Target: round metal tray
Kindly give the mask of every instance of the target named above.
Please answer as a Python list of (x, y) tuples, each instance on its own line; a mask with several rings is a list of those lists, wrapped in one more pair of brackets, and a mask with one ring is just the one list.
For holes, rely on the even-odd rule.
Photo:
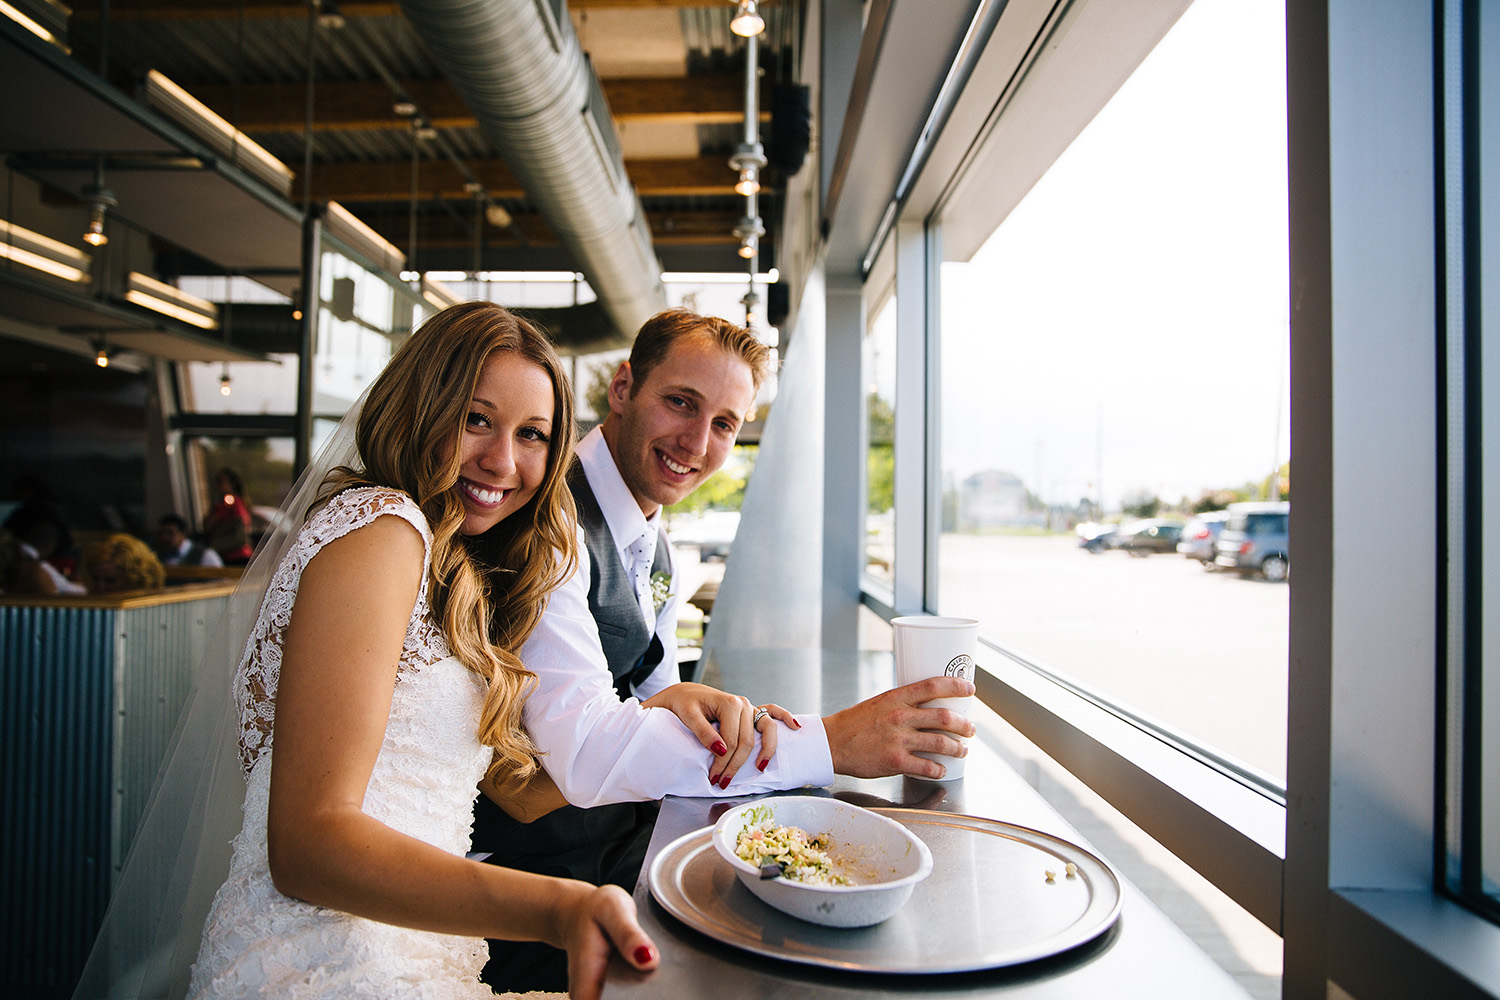
[[(697, 830), (670, 843), (657, 855), (649, 871), (649, 888), (662, 907), (689, 927), (722, 942), (755, 953), (798, 963), (866, 972), (913, 974), (971, 971), (1006, 966), (1044, 958), (1083, 944), (1107, 930), (1119, 916), (1122, 898), (1119, 877), (1107, 863), (1078, 845), (1039, 831), (991, 819), (926, 810), (883, 808), (874, 810), (904, 824), (926, 842), (934, 855), (934, 870), (893, 917), (878, 926), (855, 929), (828, 928), (801, 921), (763, 903), (748, 891), (710, 845), (712, 826)], [(1072, 878), (1065, 873), (1069, 862), (1077, 867)]]

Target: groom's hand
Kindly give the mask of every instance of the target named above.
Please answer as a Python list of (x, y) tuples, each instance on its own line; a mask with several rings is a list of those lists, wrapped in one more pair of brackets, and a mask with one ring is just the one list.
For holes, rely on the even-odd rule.
[(893, 689), (823, 719), (836, 773), (856, 777), (878, 777), (900, 774), (939, 780), (946, 771), (940, 763), (914, 755), (918, 751), (958, 757), (966, 756), (967, 748), (956, 737), (972, 737), (976, 729), (970, 721), (951, 709), (918, 707), (933, 699), (973, 695), (975, 688), (971, 682), (955, 677), (934, 677)]

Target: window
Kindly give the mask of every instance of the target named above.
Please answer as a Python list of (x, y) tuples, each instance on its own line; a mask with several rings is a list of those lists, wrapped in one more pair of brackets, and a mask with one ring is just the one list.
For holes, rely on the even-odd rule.
[(896, 300), (890, 296), (878, 311), (863, 340), (863, 369), (868, 383), (864, 392), (867, 447), (865, 504), (865, 573), (889, 585), (893, 580), (893, 566), (895, 554), (894, 523), (895, 460), (894, 455), (895, 410)]
[(1500, 552), (1493, 539), (1500, 516), (1486, 483), (1500, 466), (1499, 442), (1500, 368), (1490, 358), (1495, 322), (1483, 307), (1495, 282), (1481, 268), (1485, 239), (1500, 213), (1478, 193), (1493, 188), (1498, 175), (1486, 148), (1500, 132), (1493, 96), (1500, 94), (1500, 66), (1491, 54), (1500, 39), (1500, 15), (1490, 5), (1450, 2), (1444, 5), (1443, 160), (1446, 295), (1447, 486), (1448, 724), (1448, 887), (1468, 904), (1493, 918), (1500, 918), (1500, 795), (1494, 790), (1500, 763), (1500, 626), (1494, 625), (1500, 600)]
[[(212, 483), (216, 471), (229, 467), (242, 477), (254, 514), (253, 534), (262, 532), (294, 482), (296, 441), (286, 433), (298, 409), (300, 364), (296, 353), (271, 354), (275, 362), (187, 363), (178, 365), (179, 416), (194, 428), (185, 438), (181, 457), (186, 496), (193, 509), (182, 513), (198, 522), (213, 504)], [(314, 413), (310, 454), (315, 455), (338, 422), (380, 372), (419, 316), (432, 312), (433, 306), (409, 285), (363, 264), (326, 233), (320, 256), (320, 289), (312, 367)], [(244, 277), (199, 279), (193, 290), (225, 302), (295, 306), (288, 298)], [(194, 426), (194, 417), (217, 417)], [(232, 308), (228, 337), (233, 342)]]
[(980, 618), (989, 637), (1011, 652), (1273, 784), (1285, 781), (1288, 588), (1283, 572), (1244, 566), (1213, 572), (1166, 540), (1196, 515), (1240, 502), (1289, 500), (1286, 149), (1284, 27), (1280, 5), (1198, 0), (972, 258), (942, 265), (941, 408), (942, 519), (936, 611)]

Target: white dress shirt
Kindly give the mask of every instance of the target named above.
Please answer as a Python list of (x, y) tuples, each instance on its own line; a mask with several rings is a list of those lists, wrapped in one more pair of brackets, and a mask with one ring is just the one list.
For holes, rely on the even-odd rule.
[[(545, 614), (521, 652), (523, 663), (540, 681), (525, 701), (524, 722), (535, 743), (545, 753), (541, 762), (571, 804), (587, 807), (611, 802), (659, 799), (668, 794), (691, 796), (726, 796), (830, 784), (835, 777), (826, 733), (818, 715), (798, 715), (802, 729), (779, 728), (777, 750), (764, 773), (756, 770), (760, 740), (757, 732), (756, 750), (724, 791), (707, 782), (712, 756), (669, 709), (644, 708), (637, 697), (619, 700), (588, 604), (590, 566), (580, 527), (579, 564), (574, 576), (551, 595)], [(589, 481), (617, 539), (605, 486), (593, 474), (601, 452), (616, 484), (624, 486), (597, 428), (578, 446)], [(677, 681), (674, 634), (669, 656), (636, 692), (645, 698)], [(657, 618), (661, 625), (669, 612), (673, 634), (681, 595), (673, 594)], [(632, 497), (629, 501), (641, 523), (645, 520)]]
[(26, 542), (17, 542), (18, 549), (23, 556), (36, 562), (52, 583), (58, 595), (85, 595), (88, 591), (85, 585), (70, 580), (58, 569), (49, 562), (41, 558), (38, 550)]
[(224, 565), (221, 558), (216, 551), (205, 545), (196, 563), (188, 564), (186, 560), (193, 546), (192, 539), (184, 538), (175, 551), (167, 557), (162, 559), (163, 565), (194, 565), (203, 567), (220, 568)]

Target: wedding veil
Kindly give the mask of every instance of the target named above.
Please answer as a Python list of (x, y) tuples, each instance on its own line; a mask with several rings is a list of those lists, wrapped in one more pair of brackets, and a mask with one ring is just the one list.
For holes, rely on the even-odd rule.
[(238, 751), (240, 722), (233, 699), (233, 680), (270, 580), (298, 532), (326, 474), (337, 465), (351, 465), (356, 457), (355, 434), (363, 394), (298, 478), (275, 523), (256, 549), (201, 657), (144, 816), (72, 1000), (174, 1000), (184, 996), (211, 900), (227, 875), (231, 856), (230, 842), (240, 831), (246, 786)]

